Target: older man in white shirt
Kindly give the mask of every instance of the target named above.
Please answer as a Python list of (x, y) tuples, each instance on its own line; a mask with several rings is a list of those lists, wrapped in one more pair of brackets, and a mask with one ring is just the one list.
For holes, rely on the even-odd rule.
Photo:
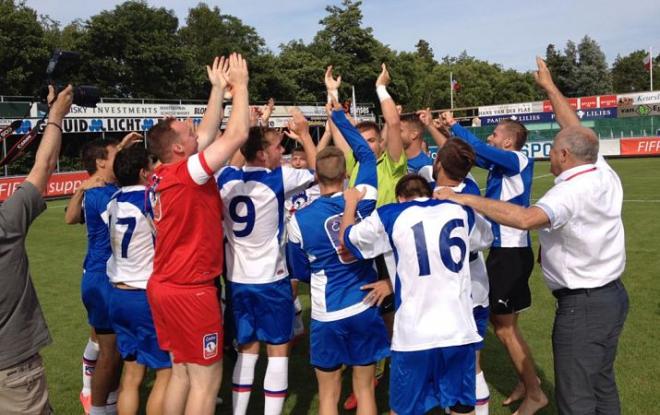
[(555, 185), (533, 206), (528, 208), (471, 195), (454, 194), (446, 190), (436, 193), (436, 197), (449, 199), (472, 207), (499, 223), (521, 229), (538, 229), (541, 246), (541, 263), (546, 283), (557, 299), (557, 308), (552, 336), (557, 404), (560, 414), (620, 414), (620, 404), (613, 369), (619, 337), (628, 311), (628, 295), (620, 279), (625, 267), (625, 242), (621, 213), (623, 194), (621, 183), (616, 173), (598, 153), (598, 138), (592, 130), (581, 126), (578, 118), (554, 83), (544, 61), (537, 57), (538, 71), (535, 75), (537, 82), (546, 92), (552, 103), (557, 120), (562, 128), (555, 138), (550, 154), (551, 172), (556, 176)]

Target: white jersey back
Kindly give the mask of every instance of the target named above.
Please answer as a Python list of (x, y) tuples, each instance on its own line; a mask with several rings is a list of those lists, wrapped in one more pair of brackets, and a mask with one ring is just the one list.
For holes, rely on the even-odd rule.
[[(396, 274), (392, 281), (395, 293), (395, 318), (392, 351), (411, 351), (462, 345), (480, 341), (472, 311), (471, 284), (468, 260), (469, 252), (486, 248), (479, 242), (482, 238), (475, 224), (475, 216), (473, 210), (451, 202), (422, 198), (409, 202), (385, 205), (361, 222), (347, 229), (344, 240), (346, 247), (359, 258), (371, 258), (393, 248), (396, 261)], [(489, 224), (485, 221), (481, 226), (489, 229)]]
[(225, 167), (218, 173), (217, 180), (223, 205), (223, 216), (225, 235), (225, 261), (228, 280), (232, 282), (258, 284), (275, 282), (288, 276), (283, 246), (280, 242), (284, 233), (285, 200), (308, 187), (314, 180), (314, 176), (309, 170), (295, 169), (286, 166), (271, 170), (259, 167), (245, 167), (241, 169), (233, 167)]
[(153, 268), (155, 230), (153, 224), (150, 202), (146, 196), (146, 187), (140, 185), (123, 187), (115, 193), (107, 206), (107, 212), (109, 220), (109, 229), (112, 254), (107, 264), (108, 277), (112, 283), (121, 283), (138, 288), (145, 289)]

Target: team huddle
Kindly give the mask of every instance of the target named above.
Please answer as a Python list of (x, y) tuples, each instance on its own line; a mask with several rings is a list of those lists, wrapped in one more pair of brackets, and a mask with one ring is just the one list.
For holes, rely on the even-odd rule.
[[(164, 119), (147, 132), (145, 145), (136, 144), (141, 137), (131, 133), (120, 143), (97, 141), (86, 144), (82, 159), (90, 177), (70, 201), (66, 214), (67, 223), (86, 223), (89, 241), (82, 282), (82, 297), (93, 332), (83, 357), (83, 401), (89, 414), (138, 413), (139, 389), (148, 368), (157, 373), (146, 407), (148, 413), (213, 414), (222, 377), (223, 349), (232, 344), (238, 354), (232, 373), (232, 413), (247, 414), (261, 344), (265, 346), (268, 362), (264, 378), (265, 414), (281, 414), (287, 394), (291, 342), (301, 331), (298, 282), (310, 284), (309, 357), (319, 385), (319, 414), (337, 414), (343, 374), (351, 367), (353, 393), (344, 406), (357, 409), (357, 414), (377, 414), (375, 385), (389, 364), (389, 409), (396, 414), (422, 414), (439, 407), (455, 414), (488, 414), (489, 391), (479, 360), (489, 319), (509, 354), (521, 381), (505, 403), (523, 400), (515, 414), (530, 415), (547, 405), (529, 350), (517, 326), (518, 313), (532, 305), (528, 282), (534, 263), (529, 231), (499, 224), (453, 195), (480, 195), (480, 189), (469, 171), (475, 166), (489, 170), (485, 197), (529, 208), (534, 162), (522, 153), (528, 131), (518, 121), (502, 120), (486, 145), (456, 121), (449, 111), (435, 119), (428, 109), (403, 117), (386, 89), (391, 79), (384, 64), (375, 85), (385, 123), (355, 122), (338, 103), (340, 82), (328, 67), (325, 78), (328, 95), (328, 120), (323, 138), (315, 145), (303, 114), (294, 111), (286, 134), (298, 143), (290, 165), (283, 164), (282, 132), (254, 124), (248, 101), (248, 67), (240, 54), (217, 58), (207, 70), (212, 87), (205, 116), (199, 126), (175, 119)], [(424, 134), (428, 133), (439, 147), (435, 161), (423, 151)], [(223, 100), (231, 96), (232, 112), (222, 132)], [(550, 77), (545, 64), (540, 59), (537, 80)], [(550, 96), (557, 109), (564, 97)], [(266, 113), (259, 122), (267, 124)]]

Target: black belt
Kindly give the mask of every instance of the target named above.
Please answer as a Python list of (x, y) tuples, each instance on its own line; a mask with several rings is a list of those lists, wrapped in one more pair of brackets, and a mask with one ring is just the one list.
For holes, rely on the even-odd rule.
[(610, 282), (602, 286), (593, 288), (570, 289), (566, 288), (555, 290), (551, 293), (558, 299), (566, 296), (584, 294), (589, 295), (594, 292), (604, 289), (610, 288), (616, 286), (620, 283), (620, 278)]

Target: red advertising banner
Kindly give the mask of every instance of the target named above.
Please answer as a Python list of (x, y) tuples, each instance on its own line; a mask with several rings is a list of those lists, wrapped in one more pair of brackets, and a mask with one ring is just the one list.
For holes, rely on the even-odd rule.
[[(72, 195), (81, 184), (85, 180), (90, 176), (85, 172), (69, 172), (54, 174), (49, 179), (44, 197), (55, 197)], [(10, 197), (19, 185), (25, 180), (26, 176), (13, 176), (15, 177), (0, 178), (0, 201), (3, 201)]]
[(580, 108), (583, 109), (591, 109), (598, 108), (598, 97), (596, 96), (591, 96), (589, 97), (581, 97), (580, 100)]
[(623, 156), (655, 155), (660, 155), (660, 137), (644, 137), (640, 138), (620, 139), (620, 155)]
[[(549, 100), (545, 100), (544, 102), (543, 100), (543, 112), (553, 112), (553, 109), (550, 101)], [(578, 98), (568, 98), (569, 105), (575, 110), (579, 109), (578, 108)]]
[(615, 95), (605, 95), (599, 97), (600, 103), (599, 108), (605, 108), (616, 107), (617, 105), (617, 96)]

